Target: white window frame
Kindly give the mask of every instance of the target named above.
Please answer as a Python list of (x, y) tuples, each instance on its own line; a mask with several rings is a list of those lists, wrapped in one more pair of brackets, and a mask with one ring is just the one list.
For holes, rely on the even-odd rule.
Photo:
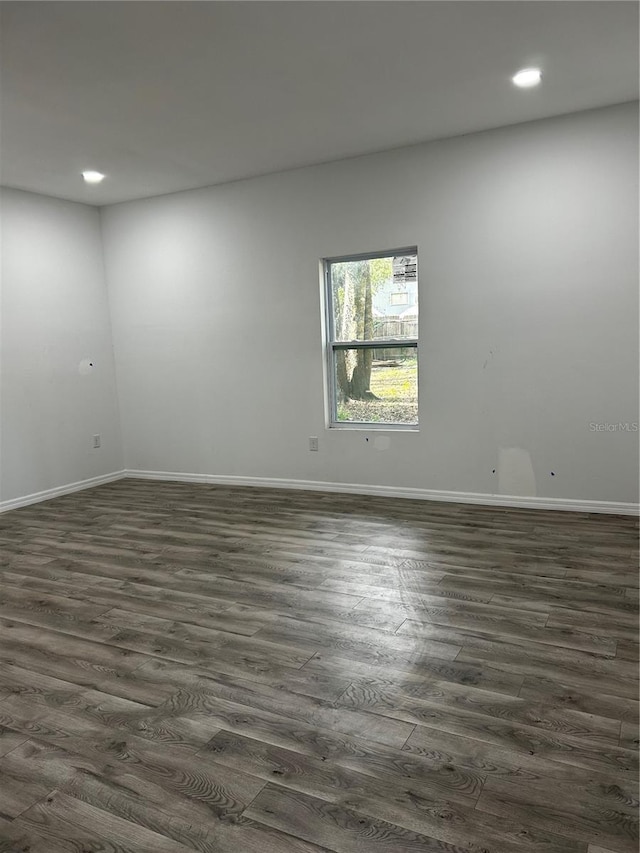
[(418, 369), (418, 338), (388, 338), (369, 341), (337, 341), (335, 335), (335, 327), (333, 305), (333, 294), (331, 282), (331, 268), (332, 264), (381, 258), (415, 255), (418, 260), (418, 247), (414, 246), (388, 250), (368, 252), (334, 257), (324, 258), (322, 262), (325, 315), (325, 352), (327, 404), (328, 408), (327, 427), (333, 429), (353, 429), (407, 431), (419, 432), (419, 420), (414, 424), (361, 421), (338, 421), (337, 416), (337, 401), (335, 361), (334, 355), (337, 350), (363, 349), (415, 349)]
[[(392, 306), (400, 306), (409, 305), (409, 295), (407, 291), (396, 291), (389, 294), (389, 304)], [(405, 297), (401, 300), (397, 300), (393, 297), (398, 297), (400, 296)]]

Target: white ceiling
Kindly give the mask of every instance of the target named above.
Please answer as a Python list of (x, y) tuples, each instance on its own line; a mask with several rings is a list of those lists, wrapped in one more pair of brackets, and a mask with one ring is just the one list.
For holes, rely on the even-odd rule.
[[(634, 2), (394, 2), (2, 2), (2, 180), (3, 184), (88, 203), (104, 204), (181, 190), (634, 99), (638, 97), (638, 4)], [(540, 64), (544, 82), (537, 90), (517, 90), (509, 80), (517, 68)], [(89, 167), (109, 175), (101, 186), (85, 186), (78, 174)]]

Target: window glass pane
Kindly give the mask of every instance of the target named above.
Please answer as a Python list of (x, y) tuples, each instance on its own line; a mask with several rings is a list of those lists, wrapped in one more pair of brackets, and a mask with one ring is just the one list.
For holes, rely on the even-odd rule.
[(336, 397), (336, 421), (341, 422), (359, 422), (416, 425), (418, 421), (417, 382), (417, 351), (415, 347), (393, 347), (381, 349), (370, 348), (333, 350), (335, 391)]
[(418, 338), (418, 302), (417, 257), (413, 255), (330, 262), (329, 267), (334, 329), (334, 341), (373, 340), (384, 338)]

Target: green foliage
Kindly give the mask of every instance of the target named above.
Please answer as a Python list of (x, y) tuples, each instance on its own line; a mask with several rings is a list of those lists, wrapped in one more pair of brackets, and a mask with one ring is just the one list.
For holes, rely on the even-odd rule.
[(396, 360), (392, 363), (374, 362), (371, 377), (371, 390), (378, 400), (343, 400), (338, 406), (337, 421), (345, 421), (371, 423), (401, 423), (414, 424), (417, 420), (417, 367), (416, 356)]
[(386, 258), (377, 258), (369, 261), (369, 269), (372, 288), (374, 293), (379, 286), (391, 280), (393, 275), (393, 260), (390, 256)]
[(372, 372), (371, 385), (372, 392), (382, 400), (400, 401), (409, 403), (417, 401), (417, 381), (416, 358), (405, 358), (395, 366), (376, 366)]

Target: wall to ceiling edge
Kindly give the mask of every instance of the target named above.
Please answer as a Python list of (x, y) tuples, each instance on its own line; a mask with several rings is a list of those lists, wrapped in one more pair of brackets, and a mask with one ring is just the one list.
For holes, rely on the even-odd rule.
[[(106, 207), (100, 212), (119, 401), (124, 458), (113, 457), (113, 473), (123, 467), (137, 476), (367, 492), (412, 497), (607, 511), (632, 511), (638, 500), (638, 106), (626, 104), (224, 185)], [(384, 432), (390, 441), (376, 441), (379, 432), (325, 428), (319, 265), (320, 258), (417, 244), (420, 262), (419, 432)], [(319, 436), (319, 452), (308, 451), (308, 436)]]

